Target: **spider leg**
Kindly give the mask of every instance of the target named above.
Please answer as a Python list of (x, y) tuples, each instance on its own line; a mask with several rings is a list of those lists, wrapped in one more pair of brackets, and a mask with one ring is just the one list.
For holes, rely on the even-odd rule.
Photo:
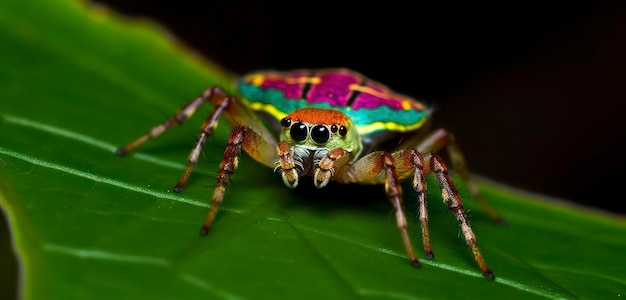
[(377, 184), (385, 183), (385, 192), (395, 211), (397, 226), (401, 232), (402, 237), (410, 262), (416, 267), (420, 266), (419, 261), (414, 253), (412, 244), (407, 229), (407, 222), (403, 207), (402, 196), (402, 189), (400, 183), (400, 179), (396, 170), (396, 162), (390, 153), (382, 151), (376, 151), (367, 155), (350, 165), (339, 169), (336, 178), (337, 182), (344, 183)]
[(455, 216), (459, 223), (464, 237), (473, 254), (476, 261), (484, 276), (490, 279), (494, 279), (495, 277), (488, 267), (477, 244), (477, 241), (470, 224), (461, 199), (448, 173), (448, 169), (441, 157), (436, 154), (431, 154), (426, 157), (426, 161), (430, 161), (430, 168), (435, 175), (442, 192), (442, 197), (448, 208)]
[(417, 148), (422, 153), (435, 153), (440, 149), (445, 147), (449, 155), (453, 169), (460, 175), (473, 196), (478, 202), (491, 220), (499, 224), (503, 224), (504, 221), (500, 214), (491, 206), (481, 193), (472, 179), (464, 156), (457, 144), (453, 135), (444, 129), (437, 129), (421, 140)]
[(426, 257), (432, 261), (434, 258), (434, 254), (431, 247), (428, 222), (427, 200), (426, 195), (427, 185), (425, 179), (425, 174), (431, 170), (425, 166), (423, 155), (419, 151), (412, 149), (406, 149), (393, 152), (391, 155), (396, 163), (396, 171), (401, 179), (410, 177), (412, 173), (412, 186), (418, 197), (419, 208), (418, 210), (421, 229), (423, 246), (424, 248)]
[(164, 122), (152, 128), (149, 132), (120, 148), (116, 152), (117, 155), (122, 156), (133, 150), (148, 140), (157, 137), (166, 130), (181, 124), (190, 118), (201, 105), (209, 101), (216, 103), (227, 97), (227, 94), (218, 87), (210, 87), (205, 90), (197, 97), (193, 99), (180, 108), (174, 115)]
[(419, 209), (418, 209), (422, 235), (422, 239), (425, 252), (427, 259), (434, 260), (434, 254), (430, 242), (428, 219), (427, 200), (426, 195), (427, 185), (425, 179), (425, 174), (427, 170), (425, 170), (424, 159), (423, 155), (419, 151), (412, 149), (408, 149), (391, 153), (398, 166), (396, 168), (400, 171), (408, 171), (413, 173), (412, 186), (418, 197)]
[(236, 99), (234, 96), (225, 96), (219, 100), (212, 112), (202, 125), (201, 130), (194, 145), (191, 152), (190, 152), (186, 166), (179, 180), (172, 191), (177, 192), (181, 192), (189, 178), (192, 169), (197, 162), (198, 158), (205, 143), (210, 136), (212, 136), (218, 124), (218, 122), (224, 112)]
[(298, 183), (299, 175), (296, 169), (297, 166), (292, 154), (291, 148), (287, 142), (281, 141), (283, 142), (278, 143), (276, 151), (279, 158), (279, 164), (281, 176), (286, 186), (293, 189), (297, 187)]
[(334, 175), (336, 169), (340, 169), (347, 161), (350, 157), (349, 152), (342, 148), (336, 148), (329, 151), (319, 162), (315, 167), (314, 176), (314, 185), (318, 188), (322, 188), (327, 185)]
[(234, 173), (238, 166), (238, 158), (242, 148), (250, 157), (267, 166), (272, 166), (276, 158), (276, 145), (272, 140), (268, 140), (258, 133), (254, 131), (249, 127), (242, 125), (238, 125), (232, 130), (228, 139), (228, 143), (219, 167), (216, 186), (211, 201), (211, 206), (201, 229), (201, 235), (206, 235), (210, 230), (224, 196), (225, 188), (230, 178)]
[[(212, 136), (223, 114), (232, 124), (244, 123), (253, 127), (270, 142), (275, 143), (274, 139), (264, 126), (249, 109), (237, 101), (236, 97), (228, 94), (218, 87), (214, 86), (206, 89), (198, 96), (187, 103), (177, 111), (174, 115), (164, 122), (151, 129), (148, 133), (141, 136), (135, 140), (116, 151), (117, 155), (122, 156), (133, 150), (148, 140), (157, 137), (166, 130), (181, 124), (188, 120), (202, 104), (210, 102), (214, 105), (214, 109), (203, 124), (193, 148), (188, 157), (186, 166), (181, 176), (173, 190), (176, 192), (181, 192), (185, 185), (207, 139)], [(265, 157), (259, 161), (265, 164), (269, 158)], [(269, 167), (273, 166), (270, 162)]]
[(477, 243), (476, 238), (470, 225), (460, 197), (448, 173), (448, 168), (440, 157), (434, 153), (424, 156), (416, 149), (405, 149), (390, 153), (379, 151), (368, 154), (354, 163), (343, 167), (336, 178), (337, 182), (344, 183), (377, 184), (384, 183), (387, 196), (395, 208), (397, 224), (401, 231), (404, 243), (410, 260), (414, 265), (419, 266), (419, 263), (413, 252), (412, 247), (407, 231), (407, 224), (402, 205), (402, 191), (399, 180), (413, 176), (412, 185), (418, 196), (420, 220), (422, 231), (422, 237), (427, 258), (433, 259), (434, 255), (431, 248), (429, 237), (425, 174), (433, 171), (441, 188), (443, 200), (459, 222), (465, 239), (472, 251), (474, 258), (485, 277), (492, 279), (496, 277), (488, 268)]
[(235, 97), (227, 94), (220, 88), (215, 86), (206, 89), (197, 97), (187, 103), (177, 111), (174, 115), (164, 122), (151, 129), (148, 133), (143, 135), (126, 145), (116, 151), (117, 155), (122, 156), (133, 150), (140, 145), (150, 139), (158, 136), (166, 130), (181, 124), (188, 120), (203, 103), (210, 102), (214, 103), (215, 107), (213, 111), (201, 127), (201, 131), (193, 148), (189, 156), (187, 164), (179, 180), (173, 190), (176, 192), (181, 192), (189, 177), (191, 170), (197, 161), (201, 150), (205, 142), (213, 133), (221, 116), (229, 106), (236, 101)]

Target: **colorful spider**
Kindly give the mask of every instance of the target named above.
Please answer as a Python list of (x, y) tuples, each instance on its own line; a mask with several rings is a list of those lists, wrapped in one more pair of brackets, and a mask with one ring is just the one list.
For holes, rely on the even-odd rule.
[(414, 252), (407, 229), (407, 222), (403, 208), (400, 180), (412, 177), (412, 186), (417, 195), (423, 243), (427, 258), (434, 259), (429, 237), (425, 174), (433, 172), (441, 189), (443, 199), (460, 224), (461, 231), (482, 273), (488, 278), (494, 278), (481, 253), (460, 197), (449, 175), (447, 166), (436, 152), (443, 148), (447, 149), (453, 165), (465, 181), (470, 191), (481, 203), (492, 219), (501, 220), (498, 215), (481, 196), (469, 176), (463, 157), (450, 133), (442, 129), (428, 131), (431, 111), (421, 103), (408, 97), (394, 93), (384, 86), (357, 73), (346, 69), (300, 70), (289, 72), (258, 72), (243, 77), (238, 86), (241, 97), (228, 94), (220, 87), (210, 87), (182, 107), (169, 119), (134, 141), (119, 149), (115, 154), (124, 155), (149, 139), (157, 136), (167, 129), (185, 122), (203, 103), (210, 102), (215, 108), (201, 127), (201, 131), (190, 155), (185, 169), (173, 191), (182, 191), (206, 141), (213, 133), (222, 115), (235, 126), (232, 130), (219, 169), (210, 209), (201, 230), (202, 236), (209, 232), (224, 196), (225, 186), (237, 168), (239, 154), (242, 149), (256, 161), (279, 172), (287, 188), (296, 188), (302, 176), (312, 176), (315, 187), (323, 188), (332, 180), (342, 184), (384, 184), (387, 197), (395, 209), (395, 215), (410, 262), (418, 268), (420, 263)]

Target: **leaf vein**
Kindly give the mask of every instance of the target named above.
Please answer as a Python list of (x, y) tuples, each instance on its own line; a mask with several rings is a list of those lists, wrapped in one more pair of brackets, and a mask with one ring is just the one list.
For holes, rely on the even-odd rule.
[[(393, 250), (389, 249), (372, 246), (355, 240), (349, 239), (345, 237), (330, 233), (311, 228), (293, 225), (302, 230), (304, 230), (323, 235), (358, 245), (367, 249), (373, 250), (385, 254), (403, 258), (406, 256)], [(517, 282), (513, 280), (500, 277), (497, 277), (495, 281), (502, 284), (527, 292), (537, 295), (549, 298), (562, 299), (568, 298), (561, 294), (539, 289)], [(421, 263), (473, 277), (482, 277), (482, 275), (477, 272), (460, 268), (447, 264), (426, 260), (420, 260)]]
[(128, 263), (145, 264), (163, 266), (169, 266), (170, 262), (165, 259), (161, 258), (113, 253), (99, 250), (74, 248), (53, 244), (44, 244), (42, 248), (46, 251), (64, 254), (74, 256), (81, 258), (104, 260)]
[[(105, 177), (57, 164), (46, 161), (19, 153), (7, 150), (4, 148), (0, 147), (0, 154), (10, 156), (27, 162), (39, 166), (56, 170), (87, 179), (97, 182), (107, 184), (129, 190), (135, 192), (141, 193), (160, 198), (171, 200), (196, 206), (208, 208), (210, 205), (206, 203), (191, 199), (167, 192), (157, 191), (142, 187), (133, 185)], [(221, 208), (223, 210), (239, 214), (242, 214), (241, 210), (226, 208)]]
[[(116, 146), (110, 143), (105, 142), (86, 135), (58, 127), (11, 115), (4, 115), (3, 118), (5, 122), (45, 132), (61, 137), (81, 142), (88, 145), (113, 153), (117, 150)], [(168, 161), (144, 154), (138, 153), (133, 153), (132, 156), (140, 160), (163, 166), (181, 170), (185, 168), (184, 164)]]

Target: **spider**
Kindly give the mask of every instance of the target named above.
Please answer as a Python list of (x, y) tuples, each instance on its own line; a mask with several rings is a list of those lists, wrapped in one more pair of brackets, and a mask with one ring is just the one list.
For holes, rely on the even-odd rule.
[(449, 175), (445, 162), (436, 152), (444, 147), (448, 152), (452, 164), (491, 218), (500, 222), (500, 217), (487, 203), (471, 180), (463, 157), (451, 133), (443, 129), (429, 130), (431, 111), (423, 104), (411, 98), (393, 92), (383, 85), (347, 69), (326, 69), (322, 70), (299, 70), (287, 72), (266, 71), (249, 74), (239, 81), (238, 88), (241, 97), (229, 94), (217, 86), (210, 87), (182, 107), (170, 118), (118, 150), (116, 154), (122, 156), (146, 141), (159, 135), (166, 130), (184, 122), (203, 104), (210, 102), (215, 108), (203, 124), (182, 175), (174, 188), (175, 193), (182, 191), (206, 141), (214, 132), (222, 116), (235, 125), (232, 130), (220, 165), (209, 211), (200, 232), (204, 236), (210, 231), (224, 197), (225, 186), (236, 170), (241, 149), (258, 162), (277, 171), (288, 188), (296, 188), (301, 177), (310, 176), (316, 188), (324, 188), (331, 180), (343, 184), (384, 185), (386, 196), (393, 206), (398, 227), (410, 261), (416, 267), (420, 266), (408, 233), (400, 180), (412, 177), (412, 187), (417, 195), (423, 245), (427, 259), (434, 259), (429, 236), (425, 174), (434, 173), (440, 187), (443, 199), (460, 224), (461, 232), (484, 276), (490, 279), (496, 278), (488, 267), (479, 248), (461, 199)]

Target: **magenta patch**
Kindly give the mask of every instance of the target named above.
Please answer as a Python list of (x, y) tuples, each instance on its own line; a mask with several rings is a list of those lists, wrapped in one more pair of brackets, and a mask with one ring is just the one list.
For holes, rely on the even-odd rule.
[[(302, 70), (288, 73), (270, 72), (264, 74), (261, 89), (275, 89), (283, 91), (286, 99), (303, 99), (310, 103), (326, 102), (334, 107), (345, 107), (349, 106), (353, 109), (373, 109), (384, 105), (395, 110), (404, 110), (402, 103), (405, 99), (391, 92), (384, 86), (368, 79), (357, 73), (342, 69), (331, 69), (333, 70), (312, 71)], [(411, 102), (413, 109), (422, 110), (421, 105)]]
[(347, 106), (348, 98), (351, 93), (349, 88), (350, 84), (358, 83), (359, 78), (354, 77), (352, 74), (344, 73), (318, 73), (317, 76), (321, 79), (320, 83), (312, 86), (308, 95), (307, 100), (310, 102), (326, 102), (333, 106), (340, 107)]

